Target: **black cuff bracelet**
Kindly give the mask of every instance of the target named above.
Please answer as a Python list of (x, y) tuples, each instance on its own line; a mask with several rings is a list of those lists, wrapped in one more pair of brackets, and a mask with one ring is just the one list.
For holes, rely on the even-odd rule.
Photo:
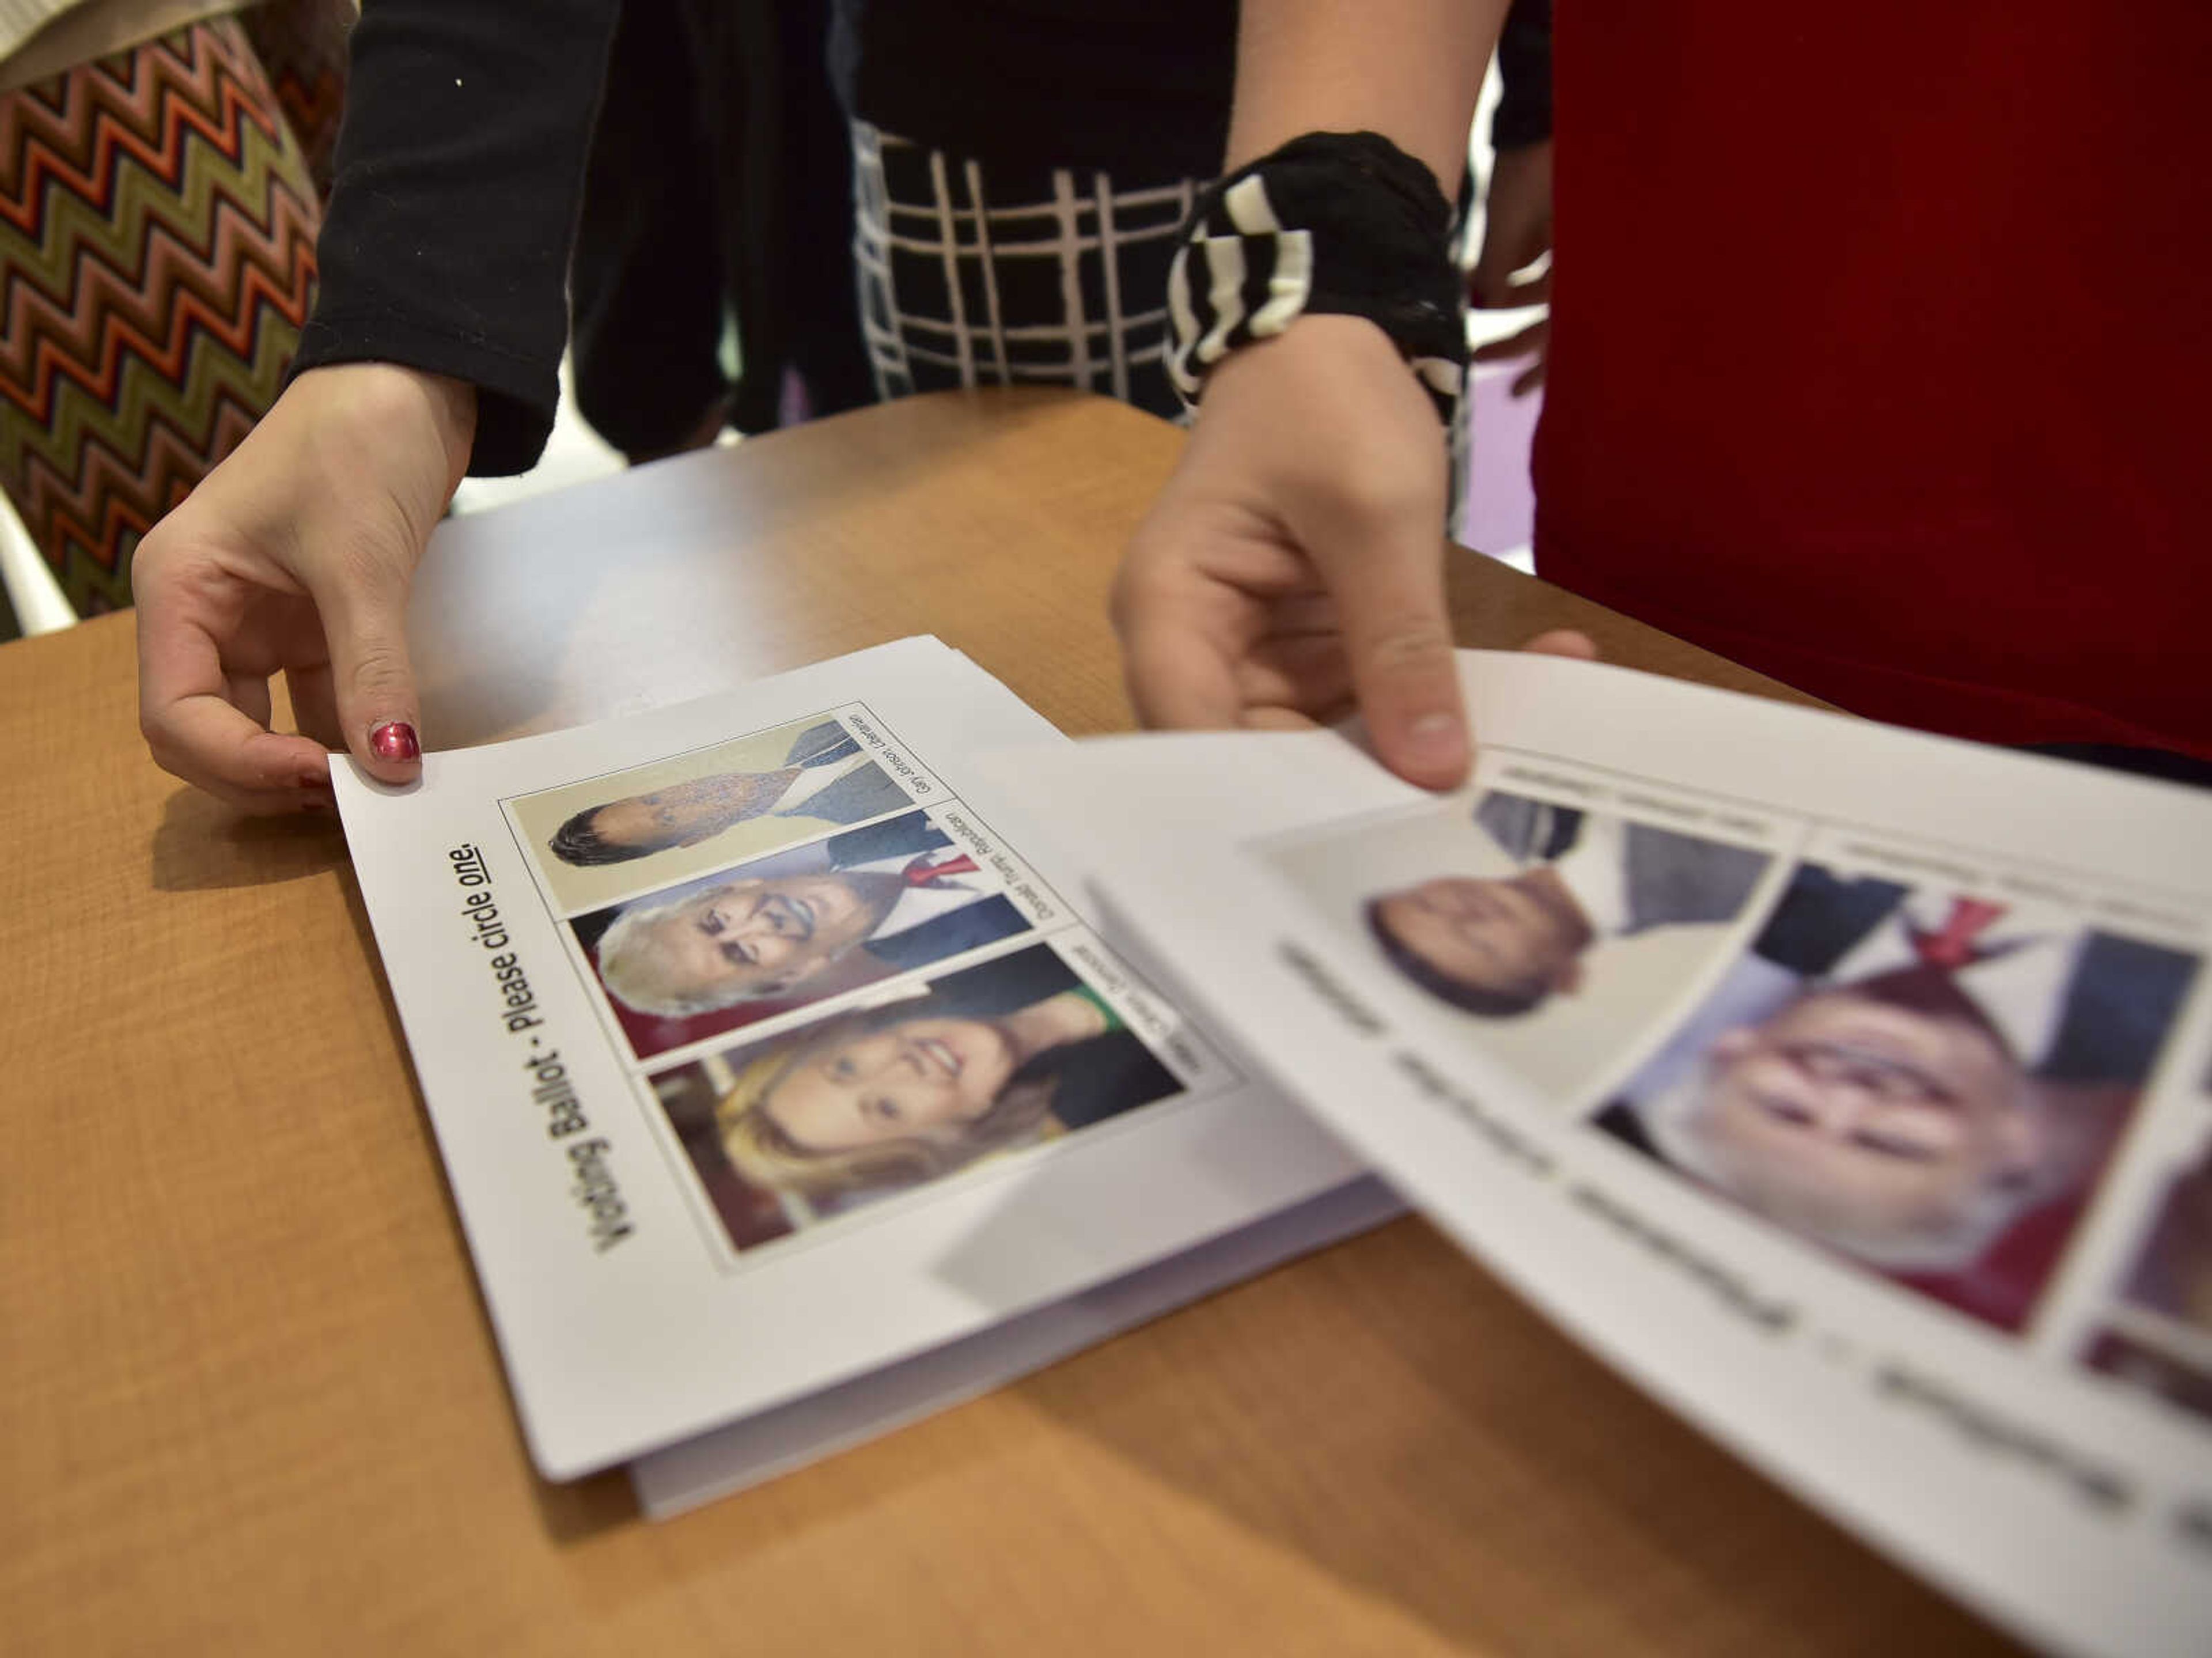
[(1170, 378), (1187, 404), (1197, 402), (1206, 372), (1237, 347), (1280, 332), (1302, 313), (1350, 314), (1368, 318), (1389, 335), (1449, 423), (1467, 362), (1462, 282), (1449, 254), (1451, 210), (1430, 169), (1377, 133), (1308, 133), (1218, 182), (1198, 198), (1169, 275)]

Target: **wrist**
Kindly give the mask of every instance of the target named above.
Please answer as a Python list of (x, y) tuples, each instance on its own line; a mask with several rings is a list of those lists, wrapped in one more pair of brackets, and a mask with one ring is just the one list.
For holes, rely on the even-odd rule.
[(424, 371), (401, 369), (416, 380), (417, 392), (430, 407), (448, 465), (449, 494), (466, 474), (473, 446), (477, 424), (477, 398), (476, 387), (469, 382)]
[(1197, 202), (1169, 271), (1170, 377), (1187, 403), (1196, 405), (1208, 374), (1241, 348), (1279, 335), (1303, 317), (1329, 315), (1363, 318), (1387, 337), (1448, 422), (1467, 361), (1462, 284), (1449, 246), (1452, 210), (1429, 167), (1376, 133), (1309, 133), (1222, 179)]
[(415, 429), (434, 437), (441, 459), (448, 497), (467, 471), (475, 436), (477, 402), (476, 387), (467, 381), (396, 362), (358, 361), (325, 365), (301, 371), (292, 385), (318, 405), (342, 412), (382, 431)]

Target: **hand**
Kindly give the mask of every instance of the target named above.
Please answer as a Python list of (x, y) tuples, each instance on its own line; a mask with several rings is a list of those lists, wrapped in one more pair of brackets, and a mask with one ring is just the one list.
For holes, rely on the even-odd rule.
[[(1483, 246), (1469, 280), (1469, 301), (1479, 308), (1498, 309), (1549, 304), (1551, 270), (1516, 282), (1516, 278), (1553, 252), (1553, 143), (1548, 141), (1497, 153), (1487, 193)], [(1545, 377), (1549, 320), (1547, 315), (1507, 338), (1486, 343), (1473, 355), (1476, 363), (1518, 360), (1534, 355), (1535, 361), (1513, 380), (1510, 394), (1522, 397), (1542, 385)]]
[[(1435, 409), (1386, 335), (1365, 319), (1316, 314), (1297, 319), (1279, 337), (1237, 350), (1212, 372), (1196, 428), (1181, 465), (1131, 544), (1116, 583), (1114, 607), (1132, 699), (1146, 724), (1176, 727), (1293, 726), (1334, 720), (1357, 702), (1383, 762), (1413, 783), (1440, 789), (1462, 781), (1471, 760), (1443, 586), (1447, 445)], [(1534, 646), (1577, 655), (1594, 653), (1581, 635), (1547, 635)]]
[[(390, 364), (363, 363), (313, 369), (295, 380), (244, 442), (145, 537), (134, 557), (142, 730), (156, 762), (176, 775), (248, 811), (279, 813), (330, 803), (328, 747), (348, 749), (379, 779), (400, 783), (419, 774), (419, 716), (404, 632), (407, 592), (424, 545), (466, 467), (474, 431), (475, 392), (462, 383)], [(270, 675), (285, 671), (300, 736), (271, 732)]]

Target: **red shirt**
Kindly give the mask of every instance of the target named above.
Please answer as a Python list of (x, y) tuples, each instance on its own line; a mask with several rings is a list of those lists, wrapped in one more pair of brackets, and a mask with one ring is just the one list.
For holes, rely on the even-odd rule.
[(1865, 714), (1990, 740), (2154, 744), (2211, 756), (2212, 501), (2212, 332), (2204, 297), (2212, 239), (2212, 3), (2150, 0), (2105, 8), (2057, 0), (1869, 0), (1826, 9), (1752, 0), (1576, 0), (1556, 7), (1556, 317), (1546, 411), (1537, 440), (1538, 561), (1544, 575)]

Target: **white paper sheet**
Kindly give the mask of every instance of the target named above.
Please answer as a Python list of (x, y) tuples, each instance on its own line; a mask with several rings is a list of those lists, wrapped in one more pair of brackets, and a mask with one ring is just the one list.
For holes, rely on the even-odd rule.
[(1955, 1593), (2038, 1641), (2081, 1652), (2202, 1653), (2212, 1628), (2212, 995), (2205, 967), (2212, 896), (2212, 801), (2195, 793), (1556, 659), (1470, 654), (1464, 665), (1483, 746), (1475, 786), (1443, 799), (1401, 786), (1335, 734), (1128, 738), (1006, 761), (1004, 776), (1095, 869), (1108, 932), (1468, 1248), (1582, 1339), (1740, 1453)]
[[(1124, 1276), (1347, 1182), (1360, 1171), (1317, 1126), (1261, 1089), (1099, 943), (1079, 914), (1077, 870), (972, 763), (983, 750), (1054, 740), (1051, 727), (969, 661), (930, 640), (909, 640), (693, 703), (607, 725), (428, 757), (419, 786), (391, 792), (341, 769), (336, 783), (356, 870), (536, 1464), (563, 1479), (800, 1400)], [(969, 1123), (986, 1154), (921, 1184), (910, 1166), (836, 1193), (739, 1175), (726, 1150), (770, 1114), (815, 1179), (826, 1146), (846, 1169), (855, 1124), (915, 1108), (910, 1096), (825, 1078), (830, 1066), (858, 1066), (888, 1037), (965, 1110), (980, 1101), (958, 1090), (1016, 1055), (957, 1044), (1015, 1041), (1044, 1075), (1017, 1074)], [(736, 941), (763, 950), (768, 920), (827, 939), (838, 909), (799, 877), (883, 871), (898, 894), (873, 928), (786, 993), (678, 1016), (666, 1008), (726, 992)], [(916, 858), (973, 867), (900, 886)], [(1012, 1016), (1051, 1003), (1051, 1042)], [(1108, 1060), (1051, 1069), (1079, 1040)], [(912, 1016), (931, 1011), (960, 1029), (926, 1038)], [(580, 863), (609, 837), (641, 856)]]

